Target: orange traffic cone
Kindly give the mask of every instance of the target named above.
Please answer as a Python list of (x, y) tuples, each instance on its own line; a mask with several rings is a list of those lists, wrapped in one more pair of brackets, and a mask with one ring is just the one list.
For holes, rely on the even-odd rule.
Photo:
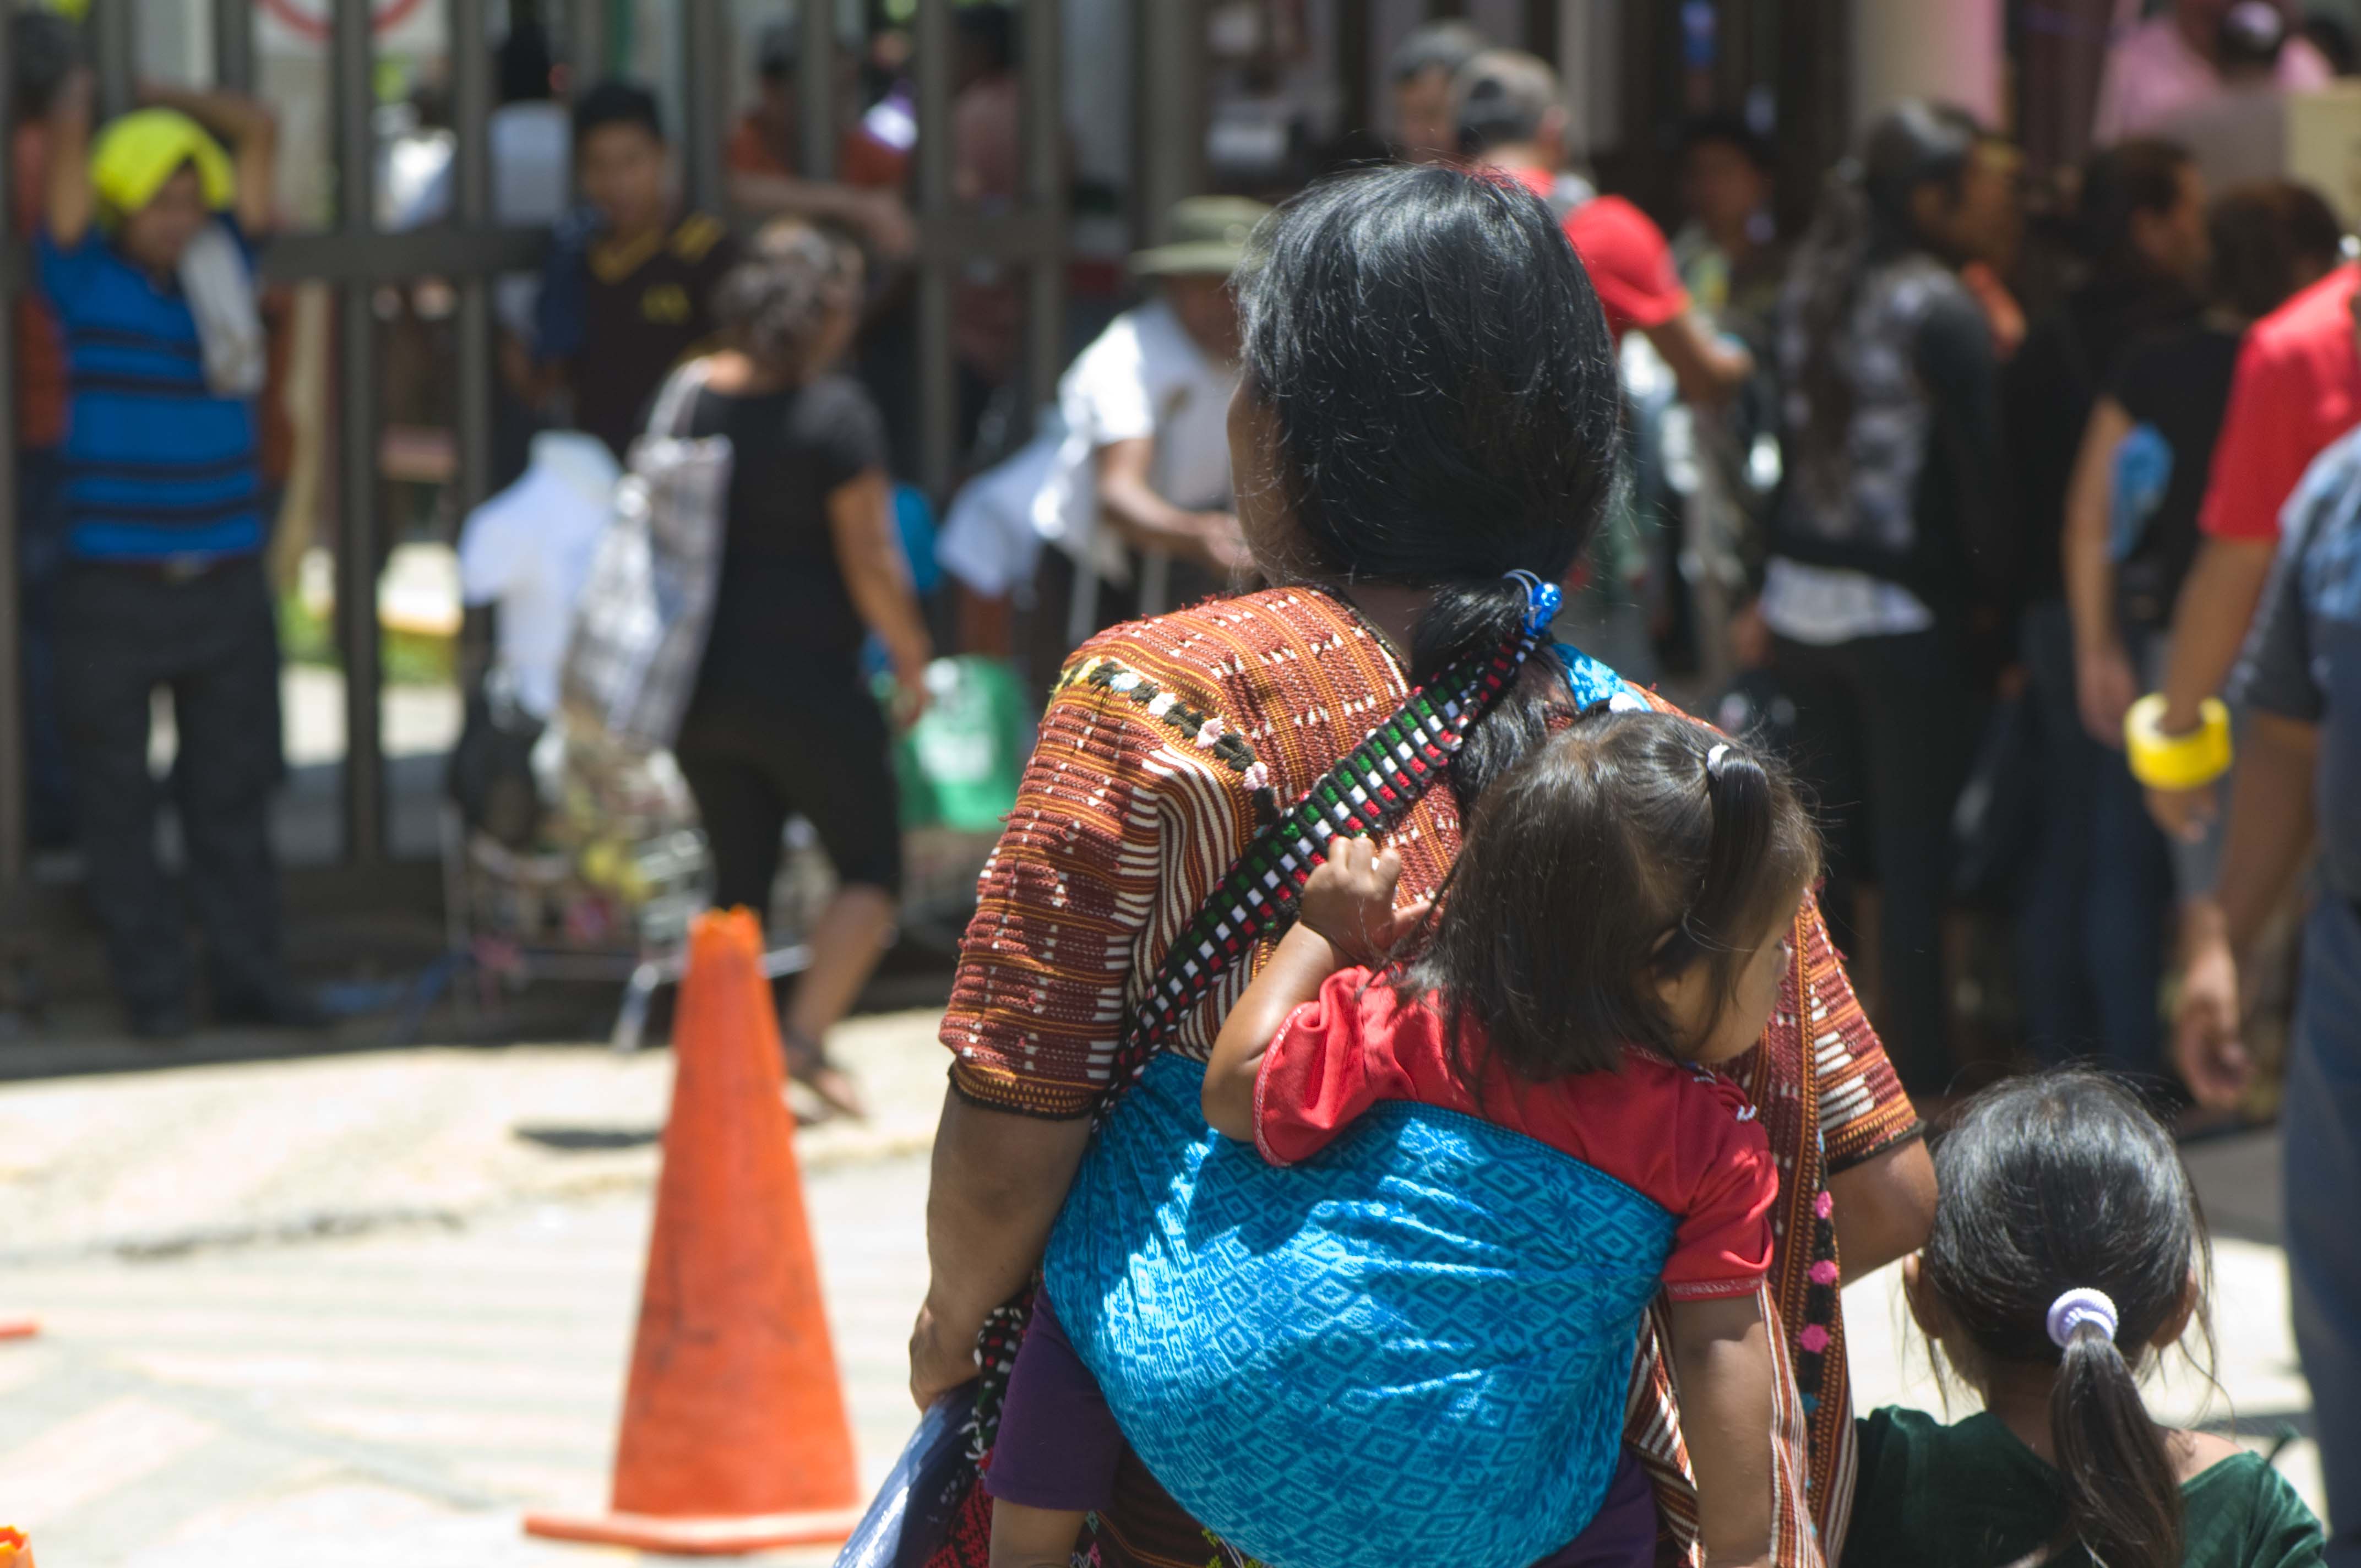
[(675, 1078), (632, 1364), (620, 1435), (610, 1512), (591, 1518), (528, 1515), (524, 1529), (536, 1535), (683, 1554), (721, 1554), (844, 1539), (862, 1510), (848, 1417), (829, 1334), (783, 1089), (782, 1052), (769, 987), (760, 971), (761, 933), (752, 915), (736, 909), (698, 918), (675, 1014)]

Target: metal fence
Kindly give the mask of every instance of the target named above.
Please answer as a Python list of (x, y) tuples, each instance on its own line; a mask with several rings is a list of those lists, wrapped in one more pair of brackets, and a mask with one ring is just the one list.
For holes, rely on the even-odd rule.
[[(377, 58), (372, 0), (330, 0), (327, 52), (335, 215), (332, 227), (279, 235), (262, 254), (266, 281), (328, 285), (335, 294), (335, 641), (344, 672), (343, 862), (364, 871), (386, 860), (389, 804), (380, 720), (382, 678), (376, 588), (387, 524), (379, 466), (381, 362), (373, 294), (383, 285), (430, 277), (456, 288), (455, 486), (460, 512), (485, 497), (489, 473), (494, 342), (490, 292), (497, 275), (539, 265), (547, 234), (492, 224), (488, 125), (493, 90), (486, 0), (445, 0), (456, 144), (453, 222), (431, 228), (389, 233), (377, 224)], [(1060, 0), (1015, 0), (1022, 31), (1023, 191), (1013, 210), (983, 214), (952, 201), (950, 124), (952, 0), (917, 0), (913, 21), (919, 129), (917, 178), (920, 479), (939, 500), (952, 479), (958, 411), (950, 306), (955, 269), (981, 257), (1002, 262), (1027, 278), (1024, 382), (1032, 402), (1046, 395), (1061, 366), (1067, 224), (1060, 113), (1064, 71)], [(1089, 68), (1136, 71), (1145, 131), (1137, 194), (1142, 212), (1158, 213), (1193, 186), (1202, 142), (1202, 0), (1117, 0), (1136, 5), (1136, 61), (1089, 61)], [(678, 143), (687, 201), (720, 210), (734, 38), (724, 0), (678, 0), (673, 11), (686, 114)], [(24, 886), (28, 859), (18, 640), (0, 635), (0, 900)], [(797, 89), (807, 176), (832, 173), (834, 5), (802, 5)], [(87, 22), (104, 115), (132, 105), (142, 0), (91, 0)], [(250, 93), (257, 87), (256, 0), (211, 0), (214, 85)], [(0, 607), (17, 603), (14, 388), (0, 376)], [(577, 82), (595, 77), (609, 7), (605, 0), (562, 0)], [(25, 235), (7, 234), (0, 251), (0, 290), (11, 295), (26, 277)], [(0, 366), (14, 367), (14, 311), (0, 309)], [(10, 159), (0, 159), (0, 226), (13, 212)], [(0, 126), (11, 124), (8, 72), (0, 70)]]

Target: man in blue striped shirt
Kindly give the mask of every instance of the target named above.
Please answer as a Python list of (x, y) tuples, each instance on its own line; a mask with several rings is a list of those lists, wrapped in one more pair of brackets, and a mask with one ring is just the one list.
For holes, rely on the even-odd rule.
[(148, 762), (151, 693), (161, 685), (171, 692), (179, 747), (171, 784), (186, 849), (186, 888), (205, 935), (214, 1015), (227, 1022), (311, 1023), (315, 1010), (289, 988), (281, 964), (277, 875), (268, 839), (269, 797), (282, 773), (275, 620), (260, 562), (266, 530), (255, 405), (263, 353), (247, 242), (269, 223), (275, 132), (267, 111), (236, 96), (150, 93), (151, 106), (109, 126), (92, 149), (88, 73), (71, 81), (53, 112), (44, 229), (35, 245), (39, 280), (67, 342), (70, 423), (64, 449), (71, 567), (61, 607), (60, 686), (75, 773), (88, 893), (105, 932), (113, 974), (136, 1034), (170, 1039), (189, 1029), (191, 977), (182, 907), (168, 885), (156, 851), (156, 791)]

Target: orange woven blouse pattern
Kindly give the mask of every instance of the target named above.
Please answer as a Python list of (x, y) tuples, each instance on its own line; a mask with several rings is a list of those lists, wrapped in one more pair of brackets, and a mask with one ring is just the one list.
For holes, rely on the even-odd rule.
[[(1118, 1032), (1169, 943), (1245, 848), (1258, 825), (1257, 792), (1292, 801), (1404, 700), (1408, 687), (1384, 644), (1345, 604), (1315, 590), (1273, 589), (1116, 628), (1078, 650), (1051, 703), (1007, 828), (983, 873), (943, 1033), (957, 1092), (987, 1108), (1061, 1120), (1089, 1114), (1108, 1082)], [(1782, 1172), (1773, 1269), (1765, 1288), (1779, 1321), (1778, 1563), (1794, 1568), (1835, 1559), (1852, 1484), (1851, 1431), (1828, 1176), (1916, 1135), (1918, 1121), (1853, 993), (1816, 908), (1799, 916), (1795, 960), (1763, 1046), (1737, 1066), (1762, 1114)], [(1659, 1323), (1642, 1336), (1626, 1435), (1651, 1465), (1667, 1528), (1664, 1561), (1694, 1557), (1695, 1504)], [(1102, 1523), (1098, 1544), (1107, 1564), (1203, 1563), (1204, 1534), (1166, 1500), (1170, 1520), (1127, 1505)], [(1404, 898), (1432, 895), (1458, 848), (1457, 811), (1446, 786), (1430, 790), (1389, 841), (1402, 855)], [(1202, 1058), (1256, 966), (1236, 966), (1184, 1025), (1171, 1047)]]

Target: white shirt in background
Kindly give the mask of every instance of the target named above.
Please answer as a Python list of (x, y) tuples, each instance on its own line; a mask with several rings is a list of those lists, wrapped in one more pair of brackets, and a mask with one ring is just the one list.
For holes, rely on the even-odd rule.
[(612, 494), (621, 470), (602, 441), (577, 432), (548, 432), (533, 437), (527, 469), (520, 480), (475, 509), (463, 524), (458, 544), (462, 599), (468, 606), (498, 606), (498, 661), (512, 680), (519, 703), (536, 718), (546, 720), (557, 707), (561, 669), (576, 606), (612, 511)]
[(1231, 502), (1226, 411), (1237, 377), (1236, 367), (1212, 361), (1191, 340), (1169, 305), (1159, 299), (1118, 316), (1075, 360), (1060, 380), (1055, 419), (1034, 443), (970, 483), (955, 499), (937, 547), (938, 561), (974, 590), (997, 597), (1030, 582), (1041, 541), (1050, 542), (1078, 560), (1090, 559), (1107, 580), (1121, 584), (1131, 579), (1130, 559), (1115, 532), (1098, 530), (1096, 454), (1104, 445), (1148, 437), (1156, 443), (1148, 483), (1164, 499), (1187, 510), (1226, 510)]
[(1810, 565), (1774, 556), (1768, 562), (1758, 606), (1765, 625), (1777, 636), (1809, 646), (1826, 647), (1862, 638), (1909, 634), (1932, 629), (1934, 615), (1922, 600), (1902, 586), (1859, 571)]

